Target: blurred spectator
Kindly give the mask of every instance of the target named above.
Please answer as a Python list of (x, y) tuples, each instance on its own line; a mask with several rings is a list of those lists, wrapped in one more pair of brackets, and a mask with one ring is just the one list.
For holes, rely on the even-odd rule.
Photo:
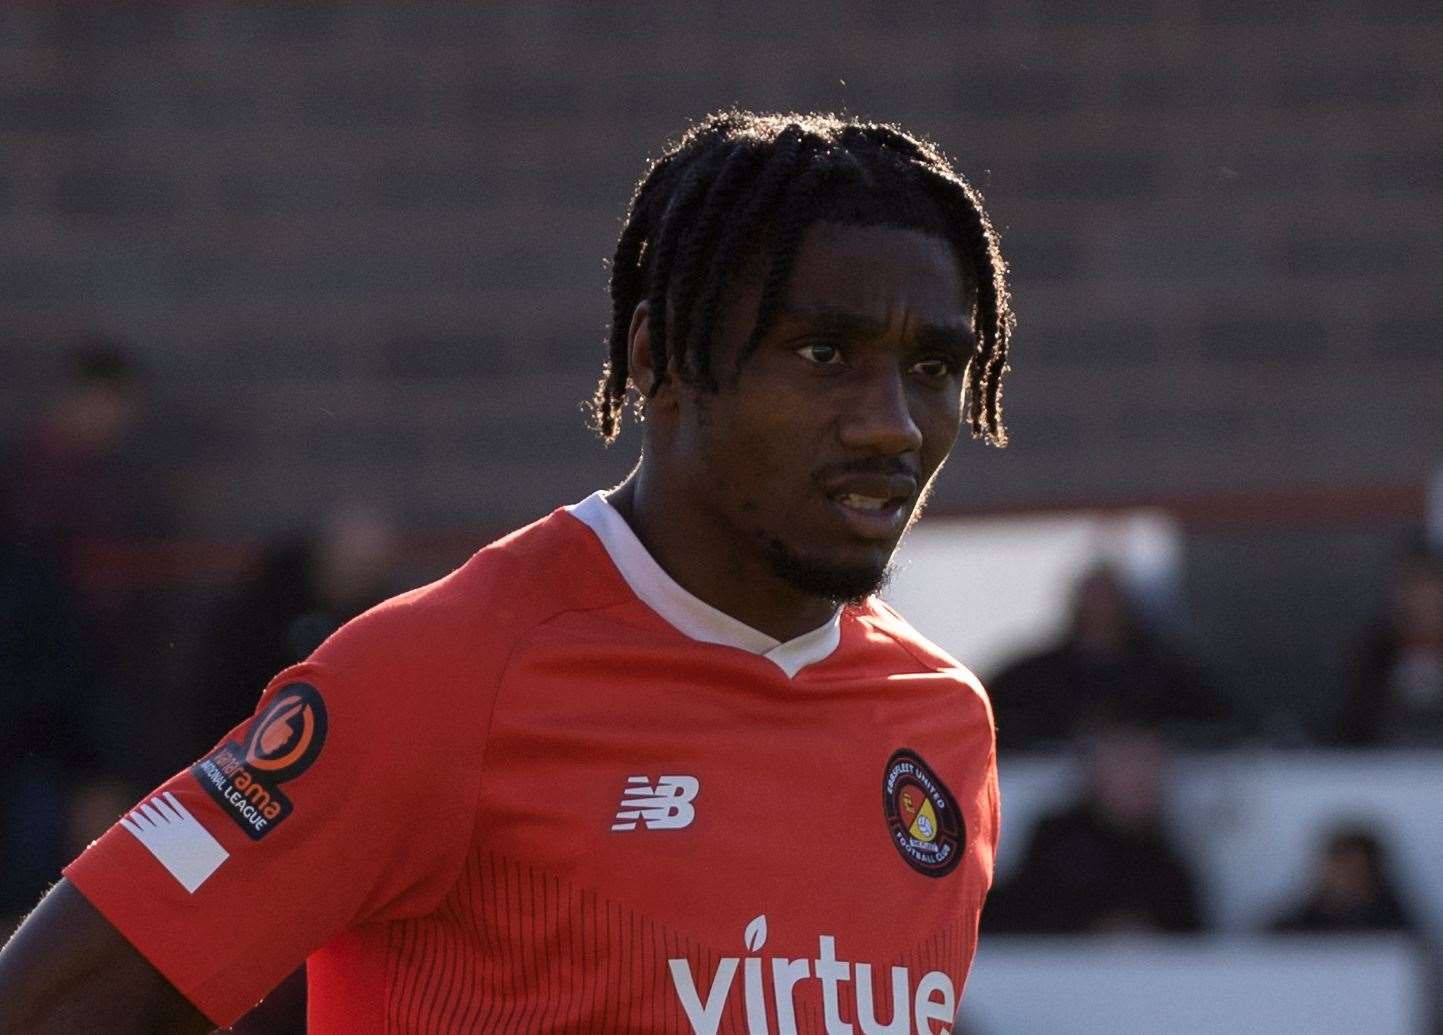
[(1042, 818), (1033, 831), (1022, 862), (1012, 879), (993, 890), (981, 919), (985, 931), (1065, 933), (1124, 931), (1194, 932), (1201, 928), (1195, 878), (1162, 824), (1168, 749), (1158, 730), (1124, 721), (1109, 721), (1100, 724), (1083, 740), (1084, 782), (1081, 797), (1071, 806)]
[(1303, 902), (1277, 919), (1270, 927), (1274, 932), (1350, 932), (1391, 930), (1406, 931), (1414, 929), (1389, 878), (1384, 849), (1376, 836), (1363, 827), (1344, 827), (1333, 832), (1326, 842), (1310, 892)]
[(1388, 591), (1386, 615), (1365, 635), (1355, 651), (1345, 703), (1337, 732), (1339, 741), (1350, 745), (1443, 746), (1443, 558), (1421, 545), (1406, 551), (1395, 566)]
[(110, 824), (134, 796), (114, 779), (125, 747), (114, 739), (117, 654), (110, 636), (118, 633), (87, 578), (86, 551), (97, 539), (121, 533), (137, 512), (126, 504), (137, 482), (126, 478), (119, 464), (141, 409), (135, 370), (121, 351), (106, 343), (89, 343), (75, 354), (70, 381), (30, 431), (8, 446), (0, 470), (0, 716), (0, 906), (0, 914), (28, 910), (75, 849)]
[(255, 574), (217, 614), (204, 651), (197, 706), (200, 738), (195, 751), (202, 750), (251, 713), (262, 689), (278, 671), (305, 658), (343, 623), (394, 593), (395, 535), (388, 518), (373, 509), (355, 506), (339, 510), (319, 533), (274, 544), (263, 557)]
[(44, 567), (64, 595), (72, 623), (63, 648), (37, 625), (27, 625), (27, 634), (85, 659), (84, 685), (72, 702), (71, 715), (85, 727), (70, 731), (106, 751), (105, 765), (141, 783), (157, 775), (147, 767), (150, 732), (141, 717), (154, 709), (165, 663), (160, 643), (163, 620), (155, 597), (136, 586), (130, 572), (115, 568), (116, 546), (166, 535), (172, 502), (161, 486), (162, 468), (153, 455), (148, 395), (140, 370), (124, 349), (112, 342), (95, 338), (74, 351), (67, 382), (28, 431), (10, 445), (0, 469), (0, 526), (31, 568)]
[(0, 856), (0, 915), (17, 913), (31, 907), (61, 865), (67, 802), (73, 783), (95, 767), (96, 751), (83, 716), (76, 713), (83, 707), (92, 672), (89, 644), (75, 604), (50, 557), (21, 546), (16, 540), (0, 538), (0, 716)]
[(1005, 750), (1061, 746), (1084, 728), (1091, 718), (1103, 712), (1132, 715), (1140, 721), (1163, 724), (1171, 735), (1181, 740), (1217, 740), (1224, 731), (1229, 709), (1206, 683), (1200, 664), (1165, 645), (1144, 623), (1118, 575), (1108, 568), (1097, 568), (1080, 579), (1074, 591), (1069, 628), (1064, 639), (1051, 648), (1016, 661), (987, 683), (996, 715), (999, 747)]
[(110, 342), (96, 340), (82, 346), (73, 354), (69, 382), (28, 433), (11, 448), (5, 462), (6, 478), (0, 486), (0, 510), (10, 534), (31, 548), (42, 547), (59, 554), (72, 568), (67, 574), (79, 580), (84, 574), (74, 570), (75, 552), (89, 541), (135, 535), (145, 530), (145, 505), (137, 497), (135, 473), (125, 455), (140, 426), (145, 400), (138, 369), (124, 351)]

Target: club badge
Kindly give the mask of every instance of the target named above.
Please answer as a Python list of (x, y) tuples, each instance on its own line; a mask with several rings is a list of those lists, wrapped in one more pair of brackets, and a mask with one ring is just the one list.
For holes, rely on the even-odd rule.
[(964, 823), (954, 797), (926, 763), (913, 751), (904, 748), (895, 752), (887, 763), (883, 781), (883, 809), (892, 841), (905, 861), (915, 870), (929, 877), (941, 877), (951, 872), (959, 863), (965, 844)]

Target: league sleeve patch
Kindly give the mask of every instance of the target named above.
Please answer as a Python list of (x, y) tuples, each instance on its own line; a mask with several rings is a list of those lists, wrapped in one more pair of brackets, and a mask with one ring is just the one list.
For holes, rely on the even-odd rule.
[(300, 775), (318, 758), (327, 734), (327, 713), (320, 693), (310, 684), (298, 682), (286, 685), (251, 723), (242, 741), (226, 741), (191, 768), (191, 773), (215, 802), (253, 840), (260, 840), (289, 816), (293, 805), (279, 785)]

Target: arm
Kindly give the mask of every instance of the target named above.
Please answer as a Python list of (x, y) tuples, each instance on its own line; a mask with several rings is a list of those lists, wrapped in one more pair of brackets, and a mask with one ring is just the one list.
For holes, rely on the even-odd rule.
[(84, 1031), (106, 1031), (117, 1035), (155, 1033), (183, 1035), (213, 1031), (214, 1025), (193, 1007), (67, 880), (61, 880), (24, 922), (0, 954), (0, 1035), (43, 1035)]
[[(474, 815), (480, 777), (457, 781), (452, 768), (460, 758), (472, 774), (489, 708), (469, 707), (471, 721), (457, 721), (466, 681), (452, 678), (451, 690), (405, 700), (406, 721), (396, 722), (394, 686), (431, 685), (431, 670), (395, 648), (398, 636), (386, 626), (373, 636), (362, 625), (358, 660), (342, 652), (332, 669), (313, 661), (284, 671), (266, 688), (253, 718), (239, 725), (196, 765), (180, 771), (64, 868), (67, 881), (38, 908), (0, 960), (0, 1035), (40, 1032), (198, 1032), (234, 1023), (314, 952), (342, 933), (364, 924), (427, 914), (442, 901), (463, 868), (474, 824), (455, 817)], [(359, 782), (357, 774), (384, 773), (384, 778)], [(431, 764), (397, 764), (397, 759), (429, 759)], [(186, 1007), (167, 982), (195, 1006)]]

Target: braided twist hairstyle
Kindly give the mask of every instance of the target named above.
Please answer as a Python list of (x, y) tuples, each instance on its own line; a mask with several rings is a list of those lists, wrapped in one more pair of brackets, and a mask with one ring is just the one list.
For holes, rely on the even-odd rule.
[[(966, 372), (967, 420), (973, 436), (1003, 447), (1008, 440), (1002, 418), (1002, 385), (1014, 321), (999, 240), (976, 189), (956, 171), (939, 148), (894, 126), (823, 114), (759, 114), (735, 110), (716, 113), (695, 124), (651, 166), (635, 190), (610, 268), (611, 321), (608, 358), (591, 402), (593, 427), (608, 444), (617, 437), (630, 386), (649, 398), (672, 376), (715, 392), (718, 387), (711, 356), (714, 336), (724, 317), (730, 287), (741, 271), (757, 261), (764, 281), (756, 323), (738, 365), (753, 352), (781, 311), (797, 250), (808, 225), (823, 220), (856, 225), (885, 225), (937, 234), (952, 243), (975, 298), (973, 317), (978, 337)], [(654, 375), (650, 385), (632, 385), (628, 363), (630, 325), (637, 305), (647, 300)]]

